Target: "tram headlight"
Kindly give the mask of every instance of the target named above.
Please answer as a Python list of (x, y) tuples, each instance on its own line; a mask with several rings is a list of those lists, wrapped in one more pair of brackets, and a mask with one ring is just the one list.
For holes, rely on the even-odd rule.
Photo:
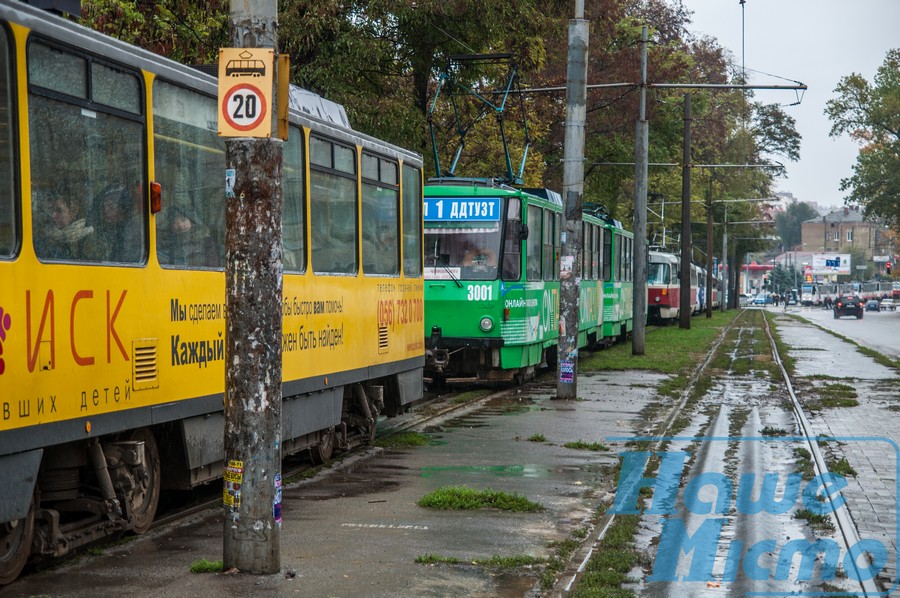
[(492, 317), (486, 316), (481, 319), (480, 323), (480, 327), (482, 331), (487, 332), (491, 331), (494, 327), (494, 323)]

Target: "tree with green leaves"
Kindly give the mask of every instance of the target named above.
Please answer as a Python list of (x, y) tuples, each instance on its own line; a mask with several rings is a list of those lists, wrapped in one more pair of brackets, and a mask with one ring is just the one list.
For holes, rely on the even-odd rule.
[(782, 246), (785, 251), (791, 250), (801, 242), (802, 223), (808, 220), (815, 218), (818, 214), (814, 208), (808, 204), (803, 202), (793, 202), (788, 205), (787, 209), (783, 212), (776, 214), (775, 221), (778, 234), (781, 238), (782, 242)]
[(825, 111), (832, 123), (830, 134), (833, 138), (846, 133), (861, 146), (851, 177), (841, 180), (841, 191), (850, 191), (844, 201), (849, 205), (860, 205), (865, 215), (880, 217), (896, 230), (900, 230), (900, 49), (892, 49), (887, 52), (884, 62), (878, 69), (872, 83), (856, 73), (843, 77), (834, 91), (836, 96), (827, 102)]

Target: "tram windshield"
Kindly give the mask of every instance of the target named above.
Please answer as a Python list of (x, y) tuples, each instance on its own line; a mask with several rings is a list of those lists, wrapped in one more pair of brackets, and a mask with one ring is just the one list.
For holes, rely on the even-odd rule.
[(462, 227), (458, 226), (434, 228), (425, 227), (425, 279), (446, 279), (453, 278), (469, 280), (491, 280), (497, 278), (500, 250), (500, 223), (487, 223), (479, 222), (477, 227), (467, 226)]
[(671, 277), (670, 263), (650, 263), (648, 271), (648, 284), (653, 285), (664, 285), (669, 284)]

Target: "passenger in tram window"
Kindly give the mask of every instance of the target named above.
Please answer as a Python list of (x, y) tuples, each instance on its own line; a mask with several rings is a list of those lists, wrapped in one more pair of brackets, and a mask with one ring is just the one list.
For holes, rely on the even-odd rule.
[(169, 224), (159, 241), (160, 247), (160, 261), (165, 264), (199, 267), (214, 267), (218, 265), (218, 254), (215, 243), (211, 237), (208, 228), (199, 223), (197, 218), (192, 216), (189, 210), (183, 207), (175, 206)]
[(60, 188), (54, 192), (54, 196), (49, 205), (49, 220), (50, 226), (45, 235), (45, 240), (42, 247), (36, 248), (39, 257), (58, 260), (96, 260), (98, 254), (93, 226), (88, 226), (85, 215), (86, 209), (83, 201), (67, 190)]
[(99, 253), (98, 258), (103, 261), (132, 263), (140, 261), (143, 256), (144, 243), (139, 190), (131, 191), (125, 185), (117, 184), (106, 187), (95, 200), (95, 209), (98, 213), (95, 226), (98, 237), (97, 242)]

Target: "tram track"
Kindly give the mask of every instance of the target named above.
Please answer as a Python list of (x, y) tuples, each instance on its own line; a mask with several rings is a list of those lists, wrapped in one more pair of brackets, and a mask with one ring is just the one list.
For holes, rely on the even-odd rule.
[[(763, 317), (765, 327), (775, 362), (781, 373), (792, 405), (797, 424), (811, 454), (816, 475), (822, 475), (828, 471), (828, 467), (819, 447), (818, 438), (814, 433), (810, 422), (794, 390), (794, 385), (781, 357), (769, 324), (768, 317)], [(861, 539), (856, 526), (850, 518), (848, 511), (840, 507), (834, 495), (828, 493), (826, 496), (837, 524), (837, 530), (846, 546), (856, 546)], [(864, 596), (883, 595), (873, 579), (865, 579), (860, 582)], [(856, 579), (862, 579), (863, 575), (857, 570)], [(858, 568), (858, 563), (853, 559), (853, 566)]]
[[(688, 473), (681, 479), (681, 491), (685, 490), (686, 482), (702, 473), (725, 471), (737, 487), (742, 475), (775, 472), (784, 477), (794, 472), (796, 457), (791, 448), (800, 444), (812, 455), (813, 479), (829, 471), (817, 437), (798, 397), (766, 314), (761, 310), (744, 310), (722, 330), (708, 354), (694, 370), (680, 396), (655, 425), (655, 435), (637, 439), (643, 441), (643, 449), (658, 455), (665, 451), (686, 450), (692, 454), (685, 466)], [(638, 585), (640, 596), (682, 596), (689, 587), (691, 596), (745, 595), (749, 592), (773, 592), (784, 588), (783, 582), (772, 579), (749, 579), (749, 575), (738, 573), (737, 579), (724, 580), (723, 568), (733, 565), (729, 546), (735, 542), (746, 547), (778, 538), (809, 538), (813, 528), (789, 513), (781, 523), (734, 514), (733, 507), (722, 530), (716, 558), (718, 580), (704, 586), (684, 581), (648, 583), (649, 570)], [(621, 515), (609, 513), (597, 523), (591, 542), (585, 544), (567, 572), (559, 579), (553, 596), (566, 596), (576, 587), (606, 535)], [(860, 535), (839, 493), (826, 496), (830, 504), (822, 510), (834, 517), (834, 535), (844, 551), (861, 543)], [(657, 554), (662, 533), (661, 522), (643, 515), (641, 532), (635, 538), (639, 550), (652, 554), (653, 570), (656, 576), (657, 559), (668, 558)], [(765, 385), (773, 384), (776, 370), (782, 391), (765, 390), (754, 397), (743, 385), (752, 383), (754, 365), (771, 359)], [(854, 561), (850, 579), (862, 579), (854, 595), (872, 596), (884, 594), (875, 581), (859, 570), (860, 564)], [(785, 432), (784, 442), (765, 442), (766, 430), (781, 431), (773, 422), (779, 422), (783, 428), (794, 428), (795, 434)], [(685, 527), (694, 531), (703, 520), (682, 506), (676, 517), (693, 518)], [(705, 378), (710, 389), (698, 395), (698, 383)], [(724, 351), (728, 355), (726, 371), (721, 371), (724, 360), (716, 357)], [(736, 374), (750, 367), (751, 375)], [(810, 581), (807, 589), (821, 589)], [(784, 402), (773, 401), (772, 397), (784, 397)], [(686, 417), (691, 423), (682, 429)]]

